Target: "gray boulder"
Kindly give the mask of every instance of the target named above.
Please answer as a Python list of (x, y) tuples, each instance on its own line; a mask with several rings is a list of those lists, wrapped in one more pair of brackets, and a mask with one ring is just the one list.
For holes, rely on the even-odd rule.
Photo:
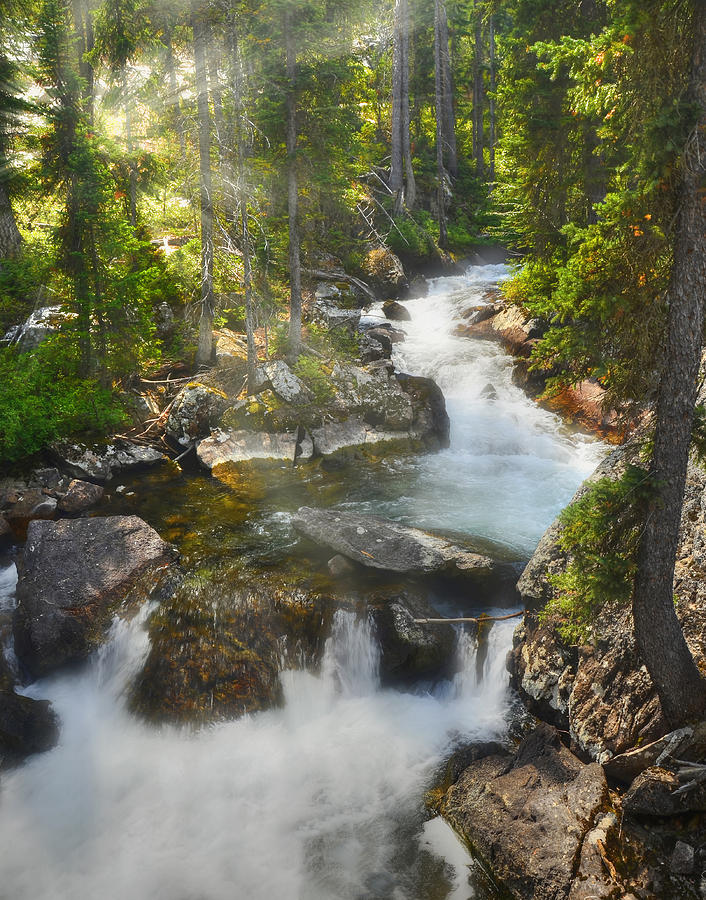
[(16, 344), (22, 353), (34, 350), (49, 337), (57, 333), (65, 322), (75, 317), (75, 314), (67, 312), (60, 306), (49, 306), (36, 309), (23, 324), (12, 328), (4, 335), (3, 342), (9, 344)]
[(424, 574), (443, 572), (490, 574), (494, 568), (494, 563), (490, 558), (463, 548), (445, 539), (414, 528), (381, 518), (342, 511), (301, 507), (293, 518), (293, 526), (307, 538), (367, 567), (403, 573)]
[(298, 458), (310, 458), (313, 451), (311, 444), (305, 440), (305, 432), (301, 436), (298, 430), (285, 433), (254, 432), (245, 430), (231, 431), (216, 430), (207, 438), (199, 442), (197, 449), (197, 455), (202, 464), (211, 470), (226, 463), (237, 463), (258, 459), (285, 460), (293, 463)]
[(76, 479), (102, 484), (109, 480), (116, 474), (145, 469), (164, 462), (168, 457), (153, 448), (139, 445), (123, 439), (117, 439), (110, 445), (91, 445), (66, 441), (58, 442), (52, 445), (51, 452), (60, 467)]
[(13, 761), (34, 753), (43, 752), (50, 749), (57, 743), (59, 731), (57, 718), (48, 700), (37, 700), (16, 694), (13, 690), (2, 690), (0, 694), (0, 758), (5, 757)]
[(510, 896), (530, 900), (564, 900), (572, 887), (585, 838), (593, 828), (597, 815), (608, 808), (608, 787), (599, 764), (584, 765), (561, 744), (557, 732), (549, 726), (541, 725), (525, 738), (514, 755), (506, 752), (494, 753), (470, 763), (440, 803), (443, 816), (471, 847)]
[(139, 575), (164, 566), (177, 558), (176, 550), (164, 542), (149, 525), (135, 515), (104, 518), (70, 519), (56, 522), (36, 521), (30, 524), (19, 573), (14, 628), (16, 650), (22, 663), (33, 677), (40, 677), (67, 663), (82, 660), (97, 646), (110, 622), (115, 604), (122, 600)]
[(261, 367), (274, 393), (287, 403), (298, 404), (310, 402), (312, 398), (312, 393), (301, 380), (295, 375), (284, 361), (279, 359), (268, 361)]
[(198, 382), (190, 382), (182, 389), (175, 400), (169, 414), (165, 431), (168, 438), (181, 447), (188, 447), (197, 440), (208, 435), (211, 428), (215, 426), (228, 404), (228, 399), (222, 391)]

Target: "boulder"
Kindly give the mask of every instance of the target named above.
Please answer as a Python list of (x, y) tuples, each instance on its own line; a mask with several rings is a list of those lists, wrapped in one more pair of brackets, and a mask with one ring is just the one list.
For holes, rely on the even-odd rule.
[(163, 463), (167, 458), (164, 454), (150, 447), (139, 445), (123, 439), (117, 439), (110, 445), (94, 445), (65, 441), (55, 443), (51, 447), (51, 452), (61, 468), (76, 479), (102, 484), (117, 474), (141, 470)]
[(74, 313), (67, 312), (60, 306), (49, 306), (36, 309), (22, 325), (15, 326), (6, 333), (3, 339), (3, 343), (16, 344), (22, 353), (32, 351), (54, 334), (58, 333), (65, 322), (75, 317)]
[(428, 574), (442, 572), (487, 575), (494, 571), (494, 563), (490, 558), (461, 547), (432, 534), (382, 518), (343, 511), (301, 507), (292, 519), (294, 527), (307, 538), (367, 567), (409, 574)]
[(601, 767), (596, 764), (584, 765), (562, 745), (557, 732), (548, 725), (540, 725), (523, 740), (515, 755), (505, 752), (495, 753), (472, 762), (450, 788), (440, 803), (443, 816), (469, 845), (510, 896), (530, 900), (564, 900), (571, 889), (584, 841), (599, 814), (607, 808), (608, 788)]
[(181, 447), (189, 446), (199, 439), (207, 436), (212, 428), (216, 425), (228, 402), (226, 394), (217, 389), (198, 382), (191, 382), (184, 387), (177, 396), (170, 411), (166, 426), (166, 436)]
[(164, 566), (176, 558), (176, 550), (165, 543), (147, 523), (135, 516), (61, 520), (57, 522), (35, 521), (30, 524), (20, 565), (14, 626), (16, 650), (22, 663), (33, 677), (40, 677), (67, 663), (83, 660), (97, 646), (110, 622), (113, 609), (141, 574)]
[(693, 846), (682, 841), (677, 841), (672, 854), (670, 862), (670, 869), (672, 873), (679, 875), (689, 875), (693, 874), (695, 866), (695, 851)]
[(261, 367), (274, 393), (286, 403), (303, 404), (310, 402), (314, 398), (311, 392), (306, 386), (291, 370), (283, 360), (271, 360)]
[(439, 613), (420, 595), (407, 592), (403, 592), (392, 596), (372, 597), (369, 601), (369, 611), (375, 625), (376, 636), (380, 647), (380, 673), (383, 684), (410, 684), (416, 681), (449, 677), (454, 673), (456, 635), (452, 625), (419, 625), (414, 619), (439, 617)]
[(277, 586), (262, 578), (257, 585), (239, 585), (215, 572), (211, 577), (185, 579), (170, 600), (162, 604), (149, 621), (150, 651), (143, 669), (135, 681), (131, 699), (132, 708), (149, 721), (203, 723), (233, 718), (277, 705), (281, 701), (280, 668), (302, 665), (316, 665), (320, 659), (332, 613), (328, 599), (319, 595)]
[(402, 304), (394, 300), (389, 300), (383, 303), (383, 313), (388, 320), (395, 321), (411, 321), (411, 315), (408, 309)]
[(383, 298), (393, 298), (399, 295), (408, 285), (406, 276), (400, 259), (386, 247), (379, 247), (368, 252), (362, 266), (364, 272), (373, 286)]
[(693, 812), (706, 812), (706, 783), (699, 784), (687, 792), (681, 794), (675, 793), (684, 783), (668, 768), (655, 765), (646, 769), (637, 776), (622, 799), (622, 808), (627, 815), (638, 816), (664, 817)]
[(0, 695), (0, 758), (7, 757), (13, 761), (34, 753), (43, 752), (52, 748), (57, 743), (59, 732), (58, 720), (48, 700), (37, 700), (17, 694), (11, 690), (1, 690)]
[(29, 517), (32, 519), (49, 519), (53, 517), (57, 510), (58, 502), (55, 497), (45, 497), (37, 503), (30, 511)]
[(100, 502), (104, 495), (104, 488), (100, 485), (95, 484), (77, 479), (73, 479), (70, 483), (66, 492), (59, 501), (58, 508), (60, 512), (72, 514), (82, 512), (94, 506)]
[(312, 455), (310, 448), (302, 445), (305, 434), (300, 435), (298, 430), (288, 433), (276, 433), (254, 432), (244, 430), (232, 431), (216, 431), (198, 443), (197, 455), (201, 463), (213, 471), (217, 467), (226, 463), (237, 463), (257, 459), (284, 460), (293, 463), (299, 457), (308, 458)]

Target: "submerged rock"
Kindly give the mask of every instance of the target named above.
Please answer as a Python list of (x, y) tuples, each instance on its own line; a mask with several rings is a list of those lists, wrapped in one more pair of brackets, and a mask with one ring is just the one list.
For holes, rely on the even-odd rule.
[(122, 600), (139, 575), (167, 564), (177, 558), (176, 550), (164, 542), (149, 525), (135, 515), (114, 517), (32, 522), (28, 530), (27, 541), (20, 564), (14, 627), (16, 650), (22, 663), (33, 677), (40, 677), (67, 663), (83, 660), (100, 641), (110, 621), (114, 604)]
[(494, 752), (471, 763), (460, 775), (441, 801), (442, 815), (483, 861), (493, 876), (512, 897), (530, 900), (557, 900), (567, 897), (574, 881), (584, 840), (593, 827), (597, 814), (607, 809), (608, 789), (601, 767), (596, 764), (584, 765), (561, 744), (557, 732), (547, 725), (541, 725), (523, 740), (515, 754)]
[(329, 548), (367, 567), (403, 573), (429, 574), (443, 571), (486, 574), (493, 571), (494, 563), (490, 558), (463, 548), (445, 539), (414, 528), (381, 518), (342, 511), (301, 507), (293, 518), (293, 525), (302, 534), (316, 543)]

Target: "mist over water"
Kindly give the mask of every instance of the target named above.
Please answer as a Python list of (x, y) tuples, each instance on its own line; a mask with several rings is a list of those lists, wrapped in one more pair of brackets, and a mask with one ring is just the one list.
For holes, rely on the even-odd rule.
[[(109, 640), (84, 671), (33, 684), (28, 693), (51, 700), (61, 720), (61, 745), (0, 776), (0, 899), (5, 900), (232, 900), (246, 897), (255, 900), (465, 900), (474, 895), (468, 881), (468, 855), (443, 822), (426, 822), (421, 800), (443, 758), (458, 740), (503, 737), (509, 703), (504, 665), (515, 621), (494, 624), (480, 660), (474, 637), (458, 632), (458, 675), (433, 690), (407, 693), (379, 687), (379, 653), (369, 621), (348, 611), (337, 612), (320, 672), (284, 671), (282, 708), (196, 731), (144, 726), (125, 710), (125, 691), (148, 653), (147, 606), (132, 621), (115, 621)], [(417, 460), (402, 497), (373, 505), (372, 512), (492, 538), (526, 554), (599, 457), (601, 446), (567, 430), (556, 417), (539, 409), (511, 384), (510, 363), (496, 346), (452, 335), (463, 309), (477, 303), (488, 286), (505, 272), (502, 267), (475, 267), (465, 277), (434, 280), (428, 298), (407, 303), (414, 320), (405, 324), (408, 340), (398, 348), (398, 367), (436, 378), (445, 393), (452, 424), (451, 448)], [(10, 604), (14, 572), (0, 571), (0, 604)], [(498, 393), (495, 401), (480, 397), (489, 381)]]

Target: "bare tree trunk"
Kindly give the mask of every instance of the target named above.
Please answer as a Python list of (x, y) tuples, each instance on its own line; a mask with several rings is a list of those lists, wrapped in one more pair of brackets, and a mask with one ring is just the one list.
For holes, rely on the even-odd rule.
[(297, 154), (297, 100), (296, 95), (297, 83), (295, 37), (293, 29), (291, 9), (287, 9), (285, 16), (286, 73), (287, 81), (286, 113), (287, 117), (286, 132), (288, 199), (290, 293), (289, 354), (292, 358), (298, 357), (301, 351), (301, 325), (302, 309), (300, 243), (298, 213)]
[(79, 74), (83, 80), (83, 100), (84, 110), (89, 122), (93, 123), (94, 115), (94, 76), (93, 67), (86, 54), (93, 50), (94, 44), (93, 21), (86, 0), (74, 0), (73, 5), (74, 29), (77, 45)]
[(122, 78), (123, 95), (125, 106), (125, 122), (126, 144), (129, 160), (129, 198), (130, 220), (132, 226), (135, 227), (137, 222), (137, 173), (133, 158), (134, 147), (132, 133), (132, 129), (131, 100), (128, 91), (127, 67), (123, 65)]
[(0, 259), (6, 259), (13, 256), (18, 253), (21, 248), (22, 240), (20, 233), (18, 229), (12, 207), (4, 185), (0, 182)]
[(416, 184), (413, 169), (410, 128), (409, 75), (410, 71), (409, 52), (410, 41), (409, 36), (409, 17), (408, 0), (403, 0), (402, 21), (402, 94), (401, 98), (402, 106), (402, 117), (401, 121), (403, 154), (405, 170), (405, 185), (404, 204), (409, 211), (413, 208), (416, 198)]
[(197, 98), (200, 169), (201, 266), (201, 310), (196, 361), (197, 365), (211, 365), (213, 357), (213, 324), (215, 312), (215, 302), (213, 284), (213, 274), (214, 256), (212, 178), (210, 156), (211, 128), (210, 120), (203, 17), (204, 10), (197, 0), (192, 3), (192, 18), (194, 57)]
[(243, 92), (243, 70), (235, 14), (231, 12), (230, 28), (232, 79), (232, 86), (234, 102), (234, 139), (237, 161), (237, 184), (240, 232), (242, 245), (247, 349), (247, 394), (253, 393), (255, 389), (257, 358), (256, 350), (251, 255), (250, 235), (248, 224), (248, 209), (245, 170), (245, 160), (243, 126), (244, 107)]
[(441, 0), (435, 0), (434, 25), (435, 88), (436, 147), (437, 175), (437, 194), (439, 237), (439, 246), (445, 250), (448, 244), (445, 203), (445, 172), (443, 163), (444, 135), (443, 77), (441, 57), (442, 53), (441, 42), (442, 38), (440, 21), (441, 17)]
[(483, 67), (482, 24), (480, 11), (476, 11), (474, 67), (473, 102), (473, 152), (476, 162), (476, 170), (478, 177), (482, 178), (484, 170), (483, 154), (484, 144), (484, 112)]
[(440, 0), (439, 6), (440, 42), (440, 48), (442, 79), (442, 99), (444, 112), (443, 123), (444, 141), (447, 159), (447, 168), (450, 175), (455, 178), (458, 174), (458, 160), (455, 130), (454, 95), (454, 90), (449, 51), (449, 37), (448, 20), (445, 0)]
[(165, 26), (163, 30), (163, 41), (167, 51), (165, 63), (167, 76), (169, 84), (169, 98), (168, 102), (173, 111), (172, 117), (172, 127), (179, 137), (180, 154), (182, 161), (186, 161), (186, 140), (180, 106), (180, 93), (178, 85), (172, 40), (171, 27)]
[(495, 97), (496, 85), (496, 65), (495, 28), (494, 17), (491, 15), (489, 23), (490, 79), (489, 126), (490, 124), (489, 145), (489, 180), (492, 192), (495, 180), (495, 156), (496, 134), (496, 101)]
[(688, 141), (683, 160), (683, 176), (672, 273), (668, 290), (669, 314), (665, 365), (659, 389), (651, 470), (655, 493), (649, 507), (638, 553), (638, 569), (633, 600), (633, 609), (636, 644), (659, 694), (664, 715), (673, 728), (703, 714), (706, 709), (706, 684), (693, 659), (684, 638), (674, 607), (673, 581), (697, 387), (697, 378), (701, 354), (706, 292), (706, 207), (703, 187), (706, 177), (706, 3), (698, 1), (695, 5), (694, 44), (689, 92), (691, 99), (699, 109), (699, 119)]
[(403, 143), (402, 139), (403, 105), (402, 100), (404, 75), (404, 58), (403, 21), (404, 11), (406, 7), (406, 0), (396, 0), (394, 14), (393, 37), (392, 98), (391, 123), (391, 156), (389, 186), (395, 196), (394, 207), (394, 215), (400, 214), (403, 207)]

